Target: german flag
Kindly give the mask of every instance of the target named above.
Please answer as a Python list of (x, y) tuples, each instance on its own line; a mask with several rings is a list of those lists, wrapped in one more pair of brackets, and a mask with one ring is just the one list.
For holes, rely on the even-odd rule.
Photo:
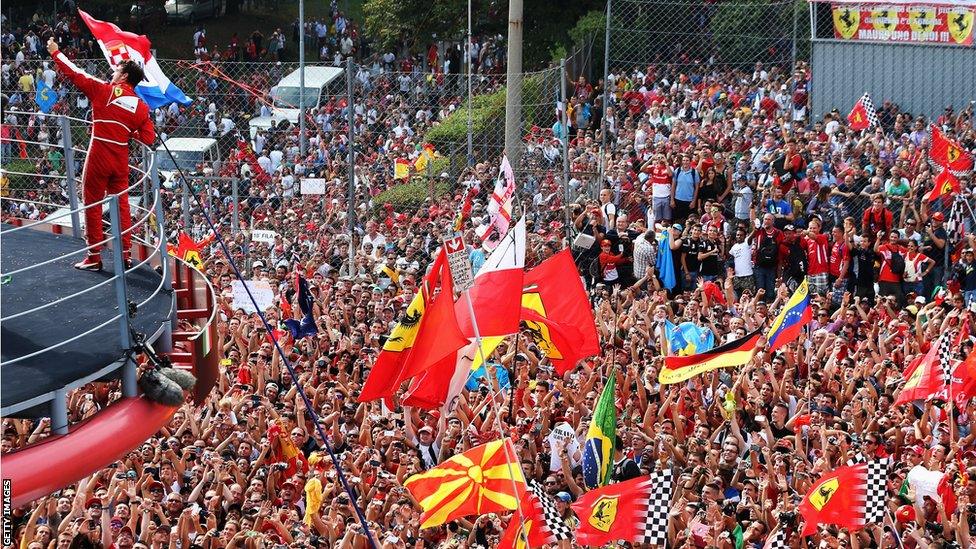
[(739, 339), (712, 349), (706, 352), (687, 356), (665, 356), (665, 366), (659, 374), (659, 383), (664, 384), (678, 383), (707, 372), (717, 369), (742, 366), (751, 360), (754, 355), (761, 336), (758, 330)]
[(454, 456), (425, 472), (411, 476), (403, 483), (423, 510), (421, 517), (421, 528), (437, 527), (460, 517), (517, 510), (519, 501), (527, 489), (516, 451), (507, 438), (490, 442)]

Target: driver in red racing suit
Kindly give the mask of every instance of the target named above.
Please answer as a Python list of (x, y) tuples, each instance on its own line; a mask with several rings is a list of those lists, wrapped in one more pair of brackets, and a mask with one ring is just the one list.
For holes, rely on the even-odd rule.
[[(120, 230), (127, 231), (131, 226), (131, 213), (126, 190), (129, 185), (129, 139), (133, 138), (148, 146), (154, 142), (156, 134), (148, 105), (137, 97), (133, 88), (144, 79), (143, 68), (131, 61), (125, 61), (116, 66), (111, 81), (107, 83), (91, 76), (75, 65), (60, 50), (52, 37), (47, 44), (48, 50), (61, 71), (89, 100), (92, 107), (92, 135), (82, 174), (84, 204), (88, 206), (105, 198), (107, 193), (119, 194)], [(86, 237), (90, 249), (87, 257), (74, 266), (80, 270), (99, 271), (102, 267), (101, 253), (103, 236), (102, 208), (97, 206), (85, 209)], [(126, 264), (130, 265), (131, 230), (122, 236), (122, 248)]]

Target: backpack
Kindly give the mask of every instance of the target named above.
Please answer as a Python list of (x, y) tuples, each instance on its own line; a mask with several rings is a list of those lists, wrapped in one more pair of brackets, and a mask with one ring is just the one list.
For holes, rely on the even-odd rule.
[(764, 267), (774, 267), (778, 258), (779, 247), (774, 237), (762, 234), (759, 239), (759, 246), (757, 250), (757, 265)]
[(896, 251), (892, 251), (891, 256), (889, 261), (890, 265), (890, 269), (893, 274), (900, 276), (904, 275), (906, 267), (905, 259), (902, 254)]

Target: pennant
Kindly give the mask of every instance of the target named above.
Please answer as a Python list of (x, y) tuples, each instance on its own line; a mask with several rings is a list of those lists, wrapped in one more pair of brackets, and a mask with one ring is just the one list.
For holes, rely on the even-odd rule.
[(750, 361), (754, 355), (761, 336), (758, 330), (739, 339), (720, 346), (706, 352), (688, 356), (665, 356), (665, 365), (659, 375), (659, 384), (669, 384), (681, 382), (696, 376), (716, 369), (742, 366)]
[(656, 263), (660, 279), (663, 287), (669, 291), (676, 287), (677, 283), (676, 275), (673, 260), (673, 255), (670, 248), (670, 229), (666, 229), (657, 236), (659, 242)]
[(145, 36), (123, 31), (116, 25), (94, 19), (87, 13), (79, 9), (79, 15), (94, 36), (107, 61), (113, 69), (123, 61), (132, 60), (144, 68), (145, 80), (134, 88), (135, 93), (152, 109), (166, 106), (174, 102), (187, 105), (192, 102), (184, 93), (165, 76), (151, 52), (151, 43)]
[(802, 328), (812, 320), (812, 311), (810, 303), (808, 282), (805, 278), (787, 302), (780, 314), (774, 320), (767, 336), (770, 352), (774, 352), (785, 345), (797, 339), (801, 332)]
[(423, 510), (420, 520), (422, 528), (436, 527), (461, 517), (516, 510), (526, 488), (525, 481), (516, 452), (508, 438), (490, 442), (454, 456), (425, 472), (411, 476), (403, 483)]
[(609, 483), (615, 456), (614, 451), (616, 440), (616, 434), (617, 412), (615, 404), (616, 371), (612, 370), (609, 378), (596, 405), (584, 445), (582, 466), (584, 483), (587, 489), (594, 489)]
[(56, 91), (49, 87), (43, 79), (38, 80), (35, 96), (35, 100), (40, 110), (44, 113), (50, 113), (54, 106), (57, 102), (59, 97)]
[(865, 93), (856, 103), (848, 116), (848, 121), (851, 129), (859, 131), (875, 127), (880, 125), (873, 103), (868, 93)]

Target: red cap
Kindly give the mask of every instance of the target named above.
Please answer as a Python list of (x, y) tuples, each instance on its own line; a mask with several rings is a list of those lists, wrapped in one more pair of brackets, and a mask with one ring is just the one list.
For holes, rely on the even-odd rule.
[(94, 506), (101, 507), (102, 505), (101, 501), (99, 498), (95, 497), (91, 497), (86, 501), (85, 506), (86, 509), (90, 508)]
[(941, 212), (936, 212), (932, 214), (932, 219), (936, 220), (937, 221), (944, 221), (945, 217), (943, 213)]

